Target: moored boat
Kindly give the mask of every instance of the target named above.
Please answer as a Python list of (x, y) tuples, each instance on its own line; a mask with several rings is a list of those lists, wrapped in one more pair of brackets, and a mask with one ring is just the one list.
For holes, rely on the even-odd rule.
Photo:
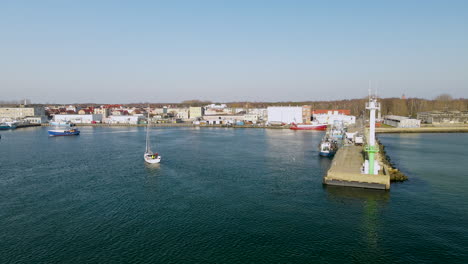
[(327, 124), (321, 124), (317, 122), (313, 122), (310, 124), (300, 124), (292, 123), (290, 127), (290, 129), (295, 130), (326, 130), (327, 128)]
[(77, 129), (67, 129), (65, 130), (48, 130), (48, 134), (51, 136), (70, 136), (79, 135), (80, 133), (81, 132)]
[(328, 157), (334, 156), (338, 148), (337, 144), (333, 141), (326, 139), (325, 140), (321, 142), (320, 147), (319, 155), (321, 156)]
[(15, 122), (4, 122), (6, 123), (1, 123), (0, 126), (0, 130), (4, 130), (15, 129), (17, 128), (17, 123)]

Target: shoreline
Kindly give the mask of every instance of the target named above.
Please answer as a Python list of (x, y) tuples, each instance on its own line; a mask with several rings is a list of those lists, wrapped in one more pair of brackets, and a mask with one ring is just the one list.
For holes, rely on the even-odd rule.
[(448, 127), (431, 127), (409, 128), (376, 128), (376, 133), (468, 133), (468, 126), (455, 126), (451, 127), (447, 126)]
[[(437, 127), (432, 127), (408, 128), (376, 128), (376, 133), (382, 133), (380, 134), (391, 133), (468, 133), (468, 126), (453, 126)], [(239, 128), (274, 129), (289, 129), (289, 126), (266, 126), (244, 125), (241, 126), (237, 125), (228, 126), (224, 125), (198, 125), (182, 123), (174, 124), (171, 123), (167, 124), (150, 124), (151, 127), (189, 127), (212, 128)], [(77, 127), (146, 127), (146, 124), (104, 124), (76, 124)], [(42, 126), (52, 126), (49, 124), (42, 124)]]
[[(174, 123), (170, 123), (166, 124), (150, 124), (150, 127), (190, 127), (213, 128), (243, 128), (278, 129), (289, 129), (289, 126), (265, 126), (245, 125), (241, 126), (237, 125), (228, 126), (224, 125), (197, 125), (181, 123), (172, 124)], [(78, 127), (145, 127), (148, 125), (144, 124), (104, 124), (100, 123), (102, 124), (74, 124)], [(49, 124), (42, 124), (42, 126), (52, 126)]]

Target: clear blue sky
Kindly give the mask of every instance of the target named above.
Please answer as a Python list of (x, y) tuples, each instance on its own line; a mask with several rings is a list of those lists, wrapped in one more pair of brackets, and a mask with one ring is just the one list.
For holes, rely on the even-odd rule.
[(133, 1), (74, 1), (70, 0), (42, 1), (2, 0), (0, 4), (0, 100), (29, 98), (35, 103), (86, 102), (124, 103), (145, 101), (160, 102), (177, 102), (188, 99), (199, 99), (217, 101), (271, 101), (328, 100), (363, 97), (367, 94), (368, 80), (377, 83), (379, 95), (386, 97), (401, 96), (432, 98), (441, 93), (448, 93), (455, 97), (468, 97), (468, 1), (345, 1), (292, 1), (259, 0), (205, 1), (201, 0)]

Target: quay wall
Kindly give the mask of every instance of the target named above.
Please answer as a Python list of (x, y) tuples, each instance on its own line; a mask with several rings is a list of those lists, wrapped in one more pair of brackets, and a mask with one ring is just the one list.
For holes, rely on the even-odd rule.
[(364, 161), (363, 150), (363, 146), (343, 146), (336, 153), (331, 166), (324, 178), (322, 183), (329, 185), (336, 185), (353, 187), (357, 187), (386, 190), (390, 189), (390, 178), (385, 169), (381, 170), (378, 175), (361, 174), (361, 167)]
[(447, 126), (443, 127), (431, 127), (409, 128), (376, 128), (376, 133), (467, 133), (468, 131), (468, 126)]
[(20, 124), (19, 125), (18, 124), (16, 128), (18, 128), (16, 129), (21, 128), (32, 127), (41, 126), (41, 124)]

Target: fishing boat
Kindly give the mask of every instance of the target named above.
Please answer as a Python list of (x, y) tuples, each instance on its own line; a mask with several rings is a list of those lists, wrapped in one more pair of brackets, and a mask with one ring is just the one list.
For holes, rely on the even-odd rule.
[(4, 130), (15, 129), (17, 128), (17, 123), (15, 122), (5, 122), (0, 124), (0, 130)]
[(319, 146), (320, 148), (319, 154), (320, 156), (329, 157), (333, 156), (336, 152), (338, 148), (337, 144), (333, 141), (328, 139), (324, 139)]
[(292, 123), (290, 127), (290, 129), (295, 130), (326, 130), (327, 128), (327, 124), (322, 124), (313, 121), (312, 123), (308, 124), (300, 124)]
[(80, 133), (80, 131), (78, 129), (74, 128), (72, 129), (68, 129), (62, 130), (64, 129), (58, 130), (48, 130), (49, 137), (50, 136), (72, 136), (79, 135)]
[(146, 131), (146, 149), (144, 154), (144, 158), (145, 162), (152, 164), (160, 163), (161, 159), (161, 156), (157, 153), (152, 152), (151, 149), (150, 145), (149, 128), (150, 121), (149, 116), (149, 110), (148, 113), (148, 117)]

